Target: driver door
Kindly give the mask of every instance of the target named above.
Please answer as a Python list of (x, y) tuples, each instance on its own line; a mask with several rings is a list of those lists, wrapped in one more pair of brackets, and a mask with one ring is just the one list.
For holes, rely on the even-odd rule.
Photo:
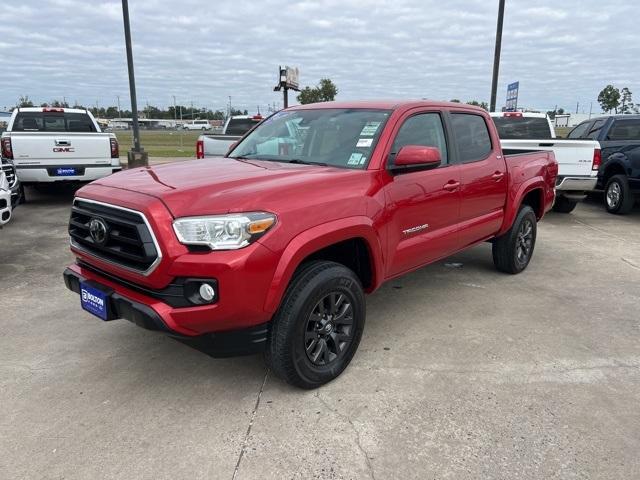
[(456, 231), (459, 217), (461, 180), (459, 165), (451, 164), (444, 119), (442, 112), (436, 111), (411, 112), (400, 122), (388, 161), (393, 162), (394, 157), (404, 145), (434, 146), (440, 150), (442, 161), (440, 166), (432, 169), (395, 173), (385, 192), (387, 213), (389, 217), (388, 230), (389, 268), (386, 276), (392, 277), (425, 264), (435, 261), (456, 251), (458, 247), (458, 235)]

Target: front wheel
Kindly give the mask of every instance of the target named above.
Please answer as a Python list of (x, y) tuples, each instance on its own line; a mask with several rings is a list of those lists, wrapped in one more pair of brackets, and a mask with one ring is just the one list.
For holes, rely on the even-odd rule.
[(294, 276), (288, 288), (281, 305), (273, 320), (265, 357), (268, 364), (276, 376), (295, 386), (307, 389), (316, 388), (338, 377), (351, 361), (359, 345), (365, 322), (365, 303), (363, 290), (360, 281), (353, 271), (338, 263), (327, 261), (315, 261), (302, 266)]
[(574, 210), (578, 202), (570, 200), (565, 197), (560, 195), (556, 199), (553, 206), (553, 211), (560, 213), (569, 213)]
[(630, 212), (634, 204), (634, 197), (631, 191), (627, 177), (621, 174), (618, 174), (611, 177), (607, 183), (605, 190), (605, 200), (606, 208), (609, 213), (620, 214), (626, 214)]
[(521, 207), (511, 228), (502, 236), (494, 240), (492, 250), (494, 263), (497, 269), (505, 273), (516, 274), (521, 272), (526, 268), (530, 261), (534, 250), (537, 231), (537, 220), (533, 210), (530, 206), (526, 205)]

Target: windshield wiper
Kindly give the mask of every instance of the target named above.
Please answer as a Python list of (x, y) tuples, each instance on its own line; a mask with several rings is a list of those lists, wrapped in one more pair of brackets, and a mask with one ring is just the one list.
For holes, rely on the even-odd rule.
[(293, 160), (288, 160), (287, 163), (298, 164), (313, 165), (324, 166), (328, 166), (328, 164), (327, 163), (319, 162), (314, 162), (306, 161), (299, 159), (291, 159)]

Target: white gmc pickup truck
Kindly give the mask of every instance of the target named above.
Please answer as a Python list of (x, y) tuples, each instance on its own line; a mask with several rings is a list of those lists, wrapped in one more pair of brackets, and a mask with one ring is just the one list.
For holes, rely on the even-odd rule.
[(601, 150), (599, 142), (592, 140), (569, 140), (556, 138), (555, 129), (546, 114), (530, 112), (491, 112), (490, 114), (496, 125), (501, 142), (502, 148), (505, 155), (532, 151), (545, 150), (553, 151), (559, 167), (556, 188), (556, 199), (553, 207), (554, 211), (562, 213), (569, 213), (576, 207), (577, 203), (585, 198), (586, 194), (594, 190), (596, 186), (598, 170), (601, 164)]
[(18, 108), (13, 111), (6, 131), (0, 137), (2, 158), (12, 161), (18, 178), (23, 185), (56, 182), (89, 182), (109, 175), (121, 169), (118, 143), (114, 134), (101, 132), (99, 125), (89, 111), (82, 109), (58, 108)]
[(222, 134), (214, 135), (203, 134), (199, 137), (196, 144), (196, 157), (200, 159), (210, 156), (220, 156), (224, 155), (229, 151), (230, 147), (243, 137), (244, 135), (264, 119), (260, 114), (253, 116), (245, 115), (233, 116), (228, 118), (224, 126)]

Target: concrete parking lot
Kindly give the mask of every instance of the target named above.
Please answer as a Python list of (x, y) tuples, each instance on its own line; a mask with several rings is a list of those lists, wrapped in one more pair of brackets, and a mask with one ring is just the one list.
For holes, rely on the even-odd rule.
[(165, 337), (142, 330), (125, 320), (103, 323), (80, 309), (78, 296), (66, 290), (60, 274), (70, 261), (66, 229), (71, 194), (44, 195), (28, 190), (30, 202), (16, 210), (14, 220), (0, 234), (0, 479), (230, 479), (279, 478), (564, 479), (640, 479), (640, 209), (625, 218), (608, 214), (596, 201), (582, 204), (570, 215), (549, 214), (540, 225), (535, 255), (527, 271), (517, 277), (500, 274), (493, 269), (489, 245), (483, 245), (389, 283), (368, 298), (368, 317), (364, 338), (352, 364), (338, 380), (316, 391), (297, 391), (269, 375), (259, 356), (215, 360)]

